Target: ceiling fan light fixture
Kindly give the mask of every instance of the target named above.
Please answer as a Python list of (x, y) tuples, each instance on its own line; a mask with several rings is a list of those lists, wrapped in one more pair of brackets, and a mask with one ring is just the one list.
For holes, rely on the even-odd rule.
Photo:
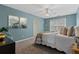
[(47, 13), (44, 15), (49, 16), (49, 14)]
[(50, 9), (46, 8), (46, 14), (44, 15), (49, 16), (49, 10)]

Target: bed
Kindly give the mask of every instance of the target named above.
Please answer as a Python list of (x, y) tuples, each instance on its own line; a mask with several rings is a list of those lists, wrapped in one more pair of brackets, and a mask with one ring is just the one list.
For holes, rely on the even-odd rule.
[[(50, 32), (48, 33), (42, 33), (42, 38), (39, 39), (39, 37), (37, 38), (36, 43), (39, 44), (45, 45), (51, 47), (51, 48), (55, 48), (60, 51), (64, 51), (66, 53), (72, 53), (71, 49), (72, 45), (75, 41), (75, 38), (74, 37), (64, 36), (66, 35), (61, 35), (55, 32)], [(38, 43), (39, 40), (40, 43)]]

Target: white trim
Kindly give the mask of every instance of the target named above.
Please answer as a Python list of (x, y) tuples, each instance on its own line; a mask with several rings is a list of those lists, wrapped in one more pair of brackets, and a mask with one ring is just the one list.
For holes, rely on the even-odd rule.
[(32, 37), (24, 39), (16, 41), (15, 42), (17, 43), (27, 40), (34, 38), (35, 37)]

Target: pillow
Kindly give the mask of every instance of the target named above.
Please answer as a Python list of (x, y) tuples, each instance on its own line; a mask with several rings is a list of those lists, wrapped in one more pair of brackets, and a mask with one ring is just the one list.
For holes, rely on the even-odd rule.
[(67, 30), (68, 30), (65, 26), (63, 30), (63, 35), (67, 35)]
[(61, 27), (60, 32), (60, 34), (63, 34), (64, 27), (65, 26)]
[(79, 37), (79, 26), (78, 26), (76, 27), (75, 28), (75, 36)]
[(73, 36), (74, 34), (74, 27), (73, 26), (69, 28), (67, 32), (67, 36)]
[(65, 35), (67, 35), (67, 28), (66, 27), (62, 27), (60, 30), (60, 34)]

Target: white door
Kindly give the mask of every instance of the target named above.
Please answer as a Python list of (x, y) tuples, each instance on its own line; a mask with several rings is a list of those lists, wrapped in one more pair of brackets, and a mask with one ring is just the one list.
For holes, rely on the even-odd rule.
[(36, 36), (38, 32), (39, 34), (40, 31), (40, 19), (35, 19), (33, 22), (33, 35)]

